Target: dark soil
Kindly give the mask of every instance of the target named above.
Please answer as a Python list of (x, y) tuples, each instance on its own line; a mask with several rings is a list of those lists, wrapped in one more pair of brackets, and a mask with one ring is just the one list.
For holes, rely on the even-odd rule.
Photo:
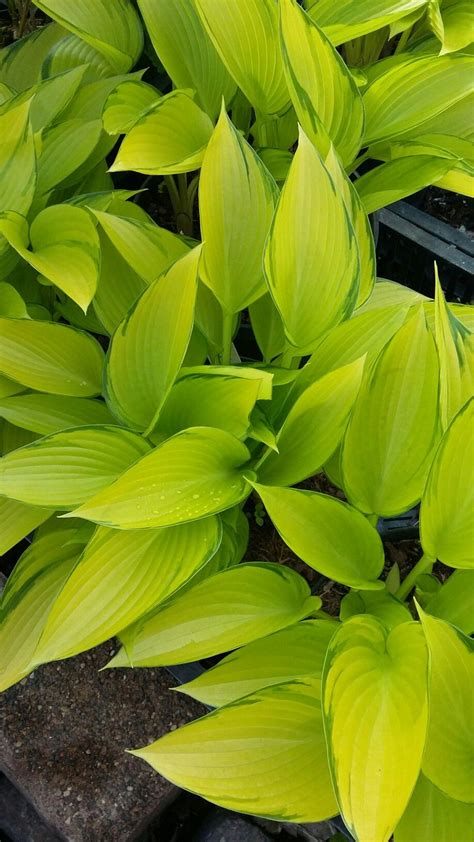
[(433, 216), (457, 228), (467, 231), (474, 231), (474, 203), (469, 198), (450, 191), (442, 190), (433, 186), (427, 188), (424, 192), (420, 206), (421, 209)]

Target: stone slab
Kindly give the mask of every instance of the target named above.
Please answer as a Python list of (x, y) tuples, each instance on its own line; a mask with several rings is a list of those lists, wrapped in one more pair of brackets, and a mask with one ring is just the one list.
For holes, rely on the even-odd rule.
[(204, 824), (193, 837), (192, 842), (271, 842), (271, 837), (245, 817), (229, 812), (218, 810), (206, 820)]
[(1, 696), (0, 768), (26, 797), (45, 821), (67, 842), (131, 842), (177, 795), (180, 791), (153, 771), (146, 763), (125, 753), (125, 749), (137, 748), (152, 742), (165, 733), (205, 713), (201, 705), (168, 689), (177, 684), (165, 669), (123, 669), (98, 671), (114, 653), (114, 643), (109, 643), (74, 658), (42, 667)]
[(43, 822), (26, 798), (19, 792), (7, 778), (1, 775), (0, 782), (0, 840), (5, 833), (12, 842), (61, 842), (61, 838), (49, 827)]

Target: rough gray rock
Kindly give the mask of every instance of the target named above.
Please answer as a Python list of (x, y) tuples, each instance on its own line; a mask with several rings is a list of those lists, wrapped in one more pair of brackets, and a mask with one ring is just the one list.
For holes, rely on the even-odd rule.
[(206, 821), (205, 825), (201, 828), (193, 838), (192, 842), (268, 842), (272, 838), (265, 832), (248, 820), (241, 816), (223, 811), (218, 811)]

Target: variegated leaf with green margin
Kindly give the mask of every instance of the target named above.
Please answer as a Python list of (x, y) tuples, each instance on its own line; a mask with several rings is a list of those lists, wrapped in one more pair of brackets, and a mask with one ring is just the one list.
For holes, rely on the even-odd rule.
[(37, 85), (30, 111), (30, 118), (33, 131), (36, 133), (48, 127), (53, 123), (61, 119), (62, 113), (68, 106), (73, 98), (77, 95), (86, 74), (87, 67), (82, 65), (42, 81)]
[(102, 122), (98, 120), (84, 122), (78, 119), (73, 119), (59, 123), (44, 131), (37, 143), (38, 167), (37, 190), (39, 194), (46, 194), (79, 169), (90, 157), (100, 141), (102, 132)]
[(139, 0), (139, 7), (155, 50), (176, 88), (188, 88), (196, 90), (198, 104), (207, 112), (212, 119), (217, 118), (223, 97), (228, 104), (235, 93), (236, 85), (222, 61), (206, 31), (197, 12), (194, 0)]
[(278, 40), (278, 17), (277, 4), (272, 0), (194, 0), (198, 13), (224, 64), (257, 113), (264, 116), (275, 115), (286, 111), (289, 104), (289, 96), (284, 76), (282, 61)]
[(338, 627), (337, 621), (321, 620), (306, 620), (248, 644), (227, 656), (216, 665), (189, 682), (175, 689), (201, 702), (216, 707), (228, 704), (270, 686), (308, 677), (320, 678), (328, 645), (332, 636)]
[(286, 79), (293, 104), (300, 122), (306, 134), (316, 144), (319, 135), (317, 121), (321, 121), (333, 143), (344, 165), (348, 165), (355, 159), (360, 148), (364, 127), (364, 113), (361, 95), (349, 70), (326, 35), (294, 0), (280, 0), (280, 26), (281, 46)]
[(45, 57), (54, 44), (64, 36), (65, 30), (56, 23), (51, 23), (34, 31), (29, 34), (3, 48), (0, 54), (0, 81), (5, 83), (15, 91), (21, 92), (36, 84), (40, 77), (41, 67)]
[(32, 389), (55, 394), (82, 397), (89, 397), (100, 394), (104, 354), (100, 345), (94, 338), (83, 332), (71, 327), (44, 321), (18, 320), (0, 318), (0, 373)]
[(324, 820), (336, 814), (337, 807), (329, 775), (322, 720), (318, 681), (306, 680), (266, 688), (218, 710), (165, 736), (148, 746), (133, 752), (174, 783), (196, 793), (225, 808), (272, 819), (293, 822), (312, 822)]
[(18, 319), (30, 318), (25, 302), (19, 292), (10, 283), (0, 282), (0, 316)]
[[(117, 251), (133, 270), (135, 274), (141, 277), (148, 284), (153, 281), (176, 260), (188, 252), (189, 248), (180, 238), (163, 228), (150, 222), (145, 222), (135, 219), (94, 210), (94, 214), (97, 218), (101, 227)], [(111, 257), (111, 272), (114, 266)]]
[(474, 396), (474, 336), (453, 314), (447, 304), (442, 290), (438, 275), (437, 268), (435, 268), (436, 281), (435, 302), (435, 339), (438, 351), (440, 367), (440, 389), (439, 404), (441, 424), (443, 431), (447, 429), (451, 421), (467, 400)]
[[(81, 208), (68, 205), (55, 205), (44, 209), (34, 218), (28, 233), (28, 225), (26, 219), (18, 213), (8, 212), (0, 215), (0, 230), (20, 256), (36, 270), (61, 289), (86, 312), (87, 308), (95, 294), (99, 275), (100, 255), (99, 240), (93, 218), (89, 212)], [(27, 247), (31, 241), (31, 250)]]
[(249, 487), (242, 473), (251, 456), (245, 445), (227, 432), (207, 427), (199, 427), (185, 430), (161, 444), (122, 475), (119, 480), (91, 499), (72, 515), (116, 528), (135, 529), (169, 526), (193, 520), (223, 511), (243, 500), (249, 494)]
[(0, 399), (0, 416), (15, 425), (44, 436), (63, 430), (69, 427), (77, 427), (96, 424), (100, 425), (116, 423), (112, 415), (104, 402), (92, 399), (71, 397), (50, 394), (27, 393)]
[(217, 125), (206, 150), (202, 166), (199, 190), (199, 201), (201, 232), (203, 243), (201, 278), (212, 291), (228, 315), (241, 311), (266, 291), (263, 269), (263, 255), (265, 243), (276, 206), (278, 191), (275, 183), (258, 156), (229, 120), (223, 105)]
[(424, 553), (434, 560), (438, 559), (449, 566), (459, 568), (474, 568), (474, 539), (472, 521), (472, 514), (474, 502), (474, 489), (472, 481), (472, 466), (474, 458), (474, 402), (472, 398), (457, 414), (444, 434), (433, 461), (424, 492), (420, 512), (420, 534)]
[[(445, 55), (414, 58), (393, 67), (376, 78), (366, 90), (363, 96), (366, 118), (364, 145), (398, 136), (423, 125), (428, 121), (438, 116), (455, 103), (462, 101), (471, 91), (472, 87), (470, 81), (474, 65), (474, 58), (467, 55)], [(420, 134), (428, 131), (424, 127)]]
[(213, 126), (211, 119), (193, 100), (187, 91), (175, 90), (163, 97), (143, 116), (134, 125), (124, 138), (113, 164), (110, 168), (111, 172), (131, 170), (150, 175), (182, 173), (198, 169), (201, 165), (206, 147), (212, 134)]
[(424, 775), (436, 786), (449, 797), (462, 802), (474, 803), (474, 645), (472, 639), (445, 621), (434, 617), (418, 608), (430, 654), (430, 677), (429, 686), (430, 716), (426, 743), (422, 766)]
[(453, 167), (452, 161), (446, 158), (439, 157), (422, 154), (398, 158), (378, 166), (363, 175), (355, 182), (355, 186), (367, 214), (371, 214), (383, 207), (406, 197), (418, 191), (431, 184), (439, 182)]
[(138, 14), (130, 0), (116, 0), (112, 5), (106, 0), (83, 0), (79, 3), (71, 3), (67, 0), (35, 0), (36, 5), (44, 12), (68, 30), (104, 55), (117, 72), (128, 72), (140, 56), (143, 46), (143, 32)]
[(367, 590), (383, 589), (383, 583), (376, 578), (382, 573), (384, 561), (383, 545), (377, 532), (357, 510), (336, 498), (324, 494), (300, 490), (267, 486), (254, 483), (255, 488), (276, 528), (284, 541), (296, 554), (311, 567), (327, 577), (350, 587)]
[(341, 195), (337, 191), (333, 181), (319, 153), (301, 129), (298, 148), (280, 198), (270, 231), (265, 256), (265, 271), (270, 291), (284, 323), (287, 339), (301, 354), (310, 351), (325, 332), (350, 316), (358, 296), (360, 271), (357, 241)]
[(427, 0), (356, 0), (340, 0), (336, 3), (332, 0), (305, 0), (305, 4), (310, 15), (325, 32), (336, 46), (345, 42), (382, 28), (426, 6)]
[(424, 608), (428, 613), (445, 620), (457, 627), (467, 635), (472, 635), (474, 631), (474, 569), (464, 570), (455, 570), (439, 589), (425, 604)]
[(85, 83), (92, 83), (101, 79), (114, 76), (117, 72), (117, 68), (107, 59), (105, 55), (77, 36), (62, 29), (63, 37), (52, 45), (45, 57), (41, 67), (41, 75), (42, 79), (51, 78), (59, 74), (81, 66), (86, 66)]
[(133, 531), (112, 530), (101, 527), (96, 531), (67, 582), (54, 603), (34, 657), (37, 664), (71, 656), (100, 644), (131, 624), (151, 609), (165, 600), (207, 562), (217, 550), (221, 537), (221, 527), (217, 516), (187, 524), (156, 530), (144, 530), (138, 535)]
[(323, 673), (323, 712), (331, 772), (341, 813), (347, 826), (358, 842), (388, 842), (407, 805), (419, 774), (426, 735), (428, 715), (428, 654), (421, 627), (416, 623), (401, 623), (390, 632), (373, 616), (356, 616), (345, 622), (331, 639)]
[(78, 428), (55, 433), (37, 440), (6, 455), (0, 461), (0, 494), (31, 505), (66, 510), (82, 504), (103, 488), (108, 486), (150, 450), (150, 446), (142, 437), (122, 428), (104, 425)]
[[(225, 366), (216, 369), (208, 365), (209, 373), (205, 370), (199, 373), (185, 370), (171, 390), (158, 419), (157, 430), (168, 437), (189, 427), (198, 426), (211, 426), (228, 431), (237, 438), (245, 438), (248, 434), (251, 423), (250, 416), (257, 400), (270, 399), (272, 376), (263, 371), (259, 372), (253, 369), (246, 370), (261, 375), (261, 380), (257, 377), (245, 377), (246, 369), (237, 367), (233, 370)], [(268, 382), (268, 392), (262, 392), (262, 381)]]
[(421, 772), (415, 789), (403, 816), (396, 828), (394, 834), (394, 842), (413, 842), (417, 840), (426, 842), (471, 842), (474, 837), (474, 806), (449, 798), (430, 782)]
[(345, 321), (328, 333), (317, 346), (309, 361), (299, 373), (291, 394), (293, 399), (299, 396), (313, 383), (330, 372), (354, 362), (365, 354), (367, 367), (371, 364), (402, 325), (408, 312), (408, 308), (398, 304), (370, 311)]
[(344, 487), (351, 502), (365, 513), (390, 516), (406, 511), (418, 502), (422, 495), (438, 438), (439, 427), (438, 410), (438, 392), (439, 366), (434, 340), (427, 326), (421, 304), (411, 317), (393, 336), (364, 378), (350, 419), (343, 445), (342, 468)]
[(24, 678), (31, 670), (31, 659), (44, 626), (50, 608), (77, 561), (81, 549), (76, 546), (64, 546), (57, 544), (43, 549), (41, 555), (41, 566), (35, 565), (29, 571), (30, 557), (36, 550), (33, 545), (24, 553), (10, 578), (0, 605), (0, 692)]
[(427, 297), (399, 283), (381, 278), (377, 278), (374, 288), (368, 300), (353, 313), (353, 319), (371, 310), (398, 306), (399, 309), (405, 308), (405, 316), (411, 306), (415, 306), (420, 303), (430, 301)]
[[(354, 230), (359, 254), (360, 272), (359, 290), (356, 304), (357, 308), (368, 299), (373, 290), (376, 280), (376, 259), (374, 238), (369, 218), (353, 182), (349, 179), (337, 155), (331, 142), (327, 143), (324, 140), (324, 147), (328, 149), (325, 155), (324, 162), (338, 190), (341, 194)], [(324, 133), (320, 125), (319, 130), (320, 136)]]
[(162, 95), (158, 89), (138, 79), (122, 81), (109, 95), (105, 104), (103, 114), (103, 126), (108, 133), (114, 135), (128, 132), (142, 116), (148, 112), (158, 101)]
[(258, 468), (259, 482), (268, 485), (293, 485), (317, 473), (336, 448), (342, 438), (361, 383), (365, 359), (362, 357), (346, 366), (337, 369), (325, 375), (307, 388), (295, 402), (285, 420), (276, 438), (277, 452), (270, 450)]
[(35, 507), (24, 504), (17, 501), (2, 497), (0, 500), (0, 519), (2, 526), (0, 534), (0, 556), (5, 553), (33, 531), (37, 527), (51, 516), (51, 510), (39, 507)]
[(168, 271), (162, 275), (142, 293), (114, 334), (107, 356), (105, 375), (105, 392), (107, 401), (116, 416), (133, 429), (151, 432), (157, 423), (160, 411), (182, 365), (193, 327), (198, 269), (202, 246), (198, 246), (174, 263)]
[(408, 608), (385, 589), (377, 591), (351, 591), (342, 598), (340, 606), (340, 621), (346, 621), (354, 615), (370, 615), (376, 618), (389, 630), (402, 623), (411, 622), (413, 618)]
[(107, 666), (154, 666), (187, 662), (229, 651), (294, 623), (314, 613), (322, 605), (319, 597), (311, 596), (309, 586), (303, 577), (286, 567), (268, 562), (241, 564), (223, 571), (179, 593), (162, 607), (140, 621), (121, 635), (126, 651), (121, 650)]

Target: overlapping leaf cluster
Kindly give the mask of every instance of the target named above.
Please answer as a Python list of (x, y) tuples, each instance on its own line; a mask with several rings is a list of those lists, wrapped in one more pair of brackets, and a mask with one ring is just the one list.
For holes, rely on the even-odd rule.
[[(472, 581), (474, 564), (469, 449), (473, 427), (472, 310), (446, 303), (438, 281), (435, 302), (377, 277), (369, 213), (432, 182), (469, 194), (472, 188), (470, 6), (461, 0), (307, 2), (304, 9), (292, 0), (138, 0), (139, 14), (128, 0), (47, 1), (36, 4), (55, 21), (0, 53), (0, 281), (1, 553), (36, 531), (7, 582), (1, 605), (0, 685), (4, 690), (47, 661), (69, 657), (118, 635), (123, 645), (109, 667), (141, 667), (174, 664), (230, 652), (216, 667), (181, 689), (218, 710), (137, 752), (168, 778), (226, 807), (288, 821), (316, 821), (341, 813), (358, 842), (407, 842), (413, 838), (466, 842), (472, 838)], [(347, 587), (338, 620), (325, 615), (303, 576), (275, 563), (241, 563), (249, 538), (245, 502), (257, 495), (286, 544), (311, 568)], [(395, 568), (386, 578), (377, 519), (405, 512), (420, 501), (423, 558), (401, 584)], [(161, 178), (176, 215), (177, 235), (157, 225), (114, 174), (129, 170)], [(133, 69), (141, 54), (145, 29), (174, 87), (164, 95)], [(295, 486), (323, 469), (348, 501)], [(261, 358), (244, 358), (237, 329), (248, 317)], [(430, 572), (437, 559), (455, 570), (442, 585)], [(364, 158), (378, 163), (358, 179), (350, 178)], [(415, 587), (420, 623), (405, 602)], [(193, 219), (197, 190), (201, 243)]]

